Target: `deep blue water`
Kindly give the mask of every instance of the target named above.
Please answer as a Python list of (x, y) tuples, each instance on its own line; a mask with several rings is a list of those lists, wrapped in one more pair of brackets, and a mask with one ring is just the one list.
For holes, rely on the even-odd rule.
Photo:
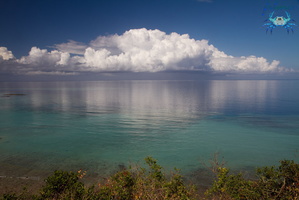
[[(208, 161), (215, 152), (219, 152), (227, 162), (228, 166), (234, 169), (244, 169), (267, 165), (276, 165), (280, 159), (293, 159), (298, 160), (299, 152), (299, 81), (290, 80), (286, 81), (278, 80), (215, 80), (211, 81), (109, 81), (87, 82), (38, 82), (16, 83), (0, 83), (0, 176), (8, 176), (35, 175), (45, 171), (57, 169), (74, 170), (82, 168), (94, 172), (107, 173), (119, 165), (135, 162), (142, 162), (143, 158), (150, 155), (158, 159), (160, 164), (167, 168), (177, 167), (186, 172), (202, 167), (201, 161)], [(26, 94), (8, 96), (4, 94)]]

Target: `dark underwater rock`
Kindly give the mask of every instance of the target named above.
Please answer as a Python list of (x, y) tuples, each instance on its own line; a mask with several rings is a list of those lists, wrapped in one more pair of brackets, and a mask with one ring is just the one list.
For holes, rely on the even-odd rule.
[(2, 98), (3, 97), (7, 97), (16, 96), (24, 96), (27, 94), (23, 94), (19, 93), (21, 94), (17, 93), (11, 93), (7, 94), (3, 94)]

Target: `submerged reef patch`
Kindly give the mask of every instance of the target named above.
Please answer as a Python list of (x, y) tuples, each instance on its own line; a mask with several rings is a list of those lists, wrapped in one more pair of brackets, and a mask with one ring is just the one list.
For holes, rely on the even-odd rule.
[(26, 94), (12, 93), (8, 93), (10, 94), (3, 94), (2, 97), (6, 97), (17, 96), (25, 96)]

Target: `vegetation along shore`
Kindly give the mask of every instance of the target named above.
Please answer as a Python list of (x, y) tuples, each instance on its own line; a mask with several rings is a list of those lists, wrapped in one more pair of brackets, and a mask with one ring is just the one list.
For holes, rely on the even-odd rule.
[[(57, 170), (40, 184), (40, 181), (24, 177), (18, 179), (18, 186), (5, 191), (1, 189), (1, 194), (0, 199), (10, 200), (18, 200), (67, 199), (72, 200), (123, 199), (121, 200), (132, 199), (216, 199), (248, 199), (252, 200), (265, 199), (287, 199), (294, 200), (299, 199), (299, 164), (291, 160), (281, 160), (279, 166), (272, 166), (257, 168), (254, 178), (246, 179), (243, 173), (234, 174), (220, 162), (214, 159), (209, 167), (215, 176), (212, 185), (204, 191), (196, 185), (185, 180), (178, 169), (175, 169), (171, 172), (165, 172), (155, 159), (151, 157), (145, 157), (146, 168), (138, 165), (122, 169), (110, 176), (92, 184), (88, 184), (84, 183), (84, 178), (87, 172), (82, 170), (76, 172), (72, 172)], [(1, 187), (3, 187), (3, 179), (9, 186), (14, 179), (10, 179), (7, 177), (2, 177), (2, 183)]]

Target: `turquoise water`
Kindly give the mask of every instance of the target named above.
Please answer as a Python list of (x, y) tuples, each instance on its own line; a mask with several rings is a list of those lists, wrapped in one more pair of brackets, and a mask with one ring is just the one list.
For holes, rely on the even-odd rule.
[[(52, 171), (56, 169), (72, 170), (83, 169), (104, 174), (120, 166), (136, 162), (142, 162), (143, 158), (150, 155), (158, 159), (160, 164), (167, 168), (177, 167), (182, 169), (185, 174), (202, 167), (201, 161), (208, 161), (215, 152), (219, 152), (226, 160), (228, 166), (234, 169), (249, 169), (257, 166), (276, 165), (280, 159), (293, 159), (298, 160), (299, 134), (299, 81), (277, 81), (273, 80), (261, 81), (222, 81), (110, 81), (88, 82), (56, 82), (0, 83), (0, 176), (10, 176), (37, 175), (45, 171)], [(6, 94), (26, 94), (22, 95), (4, 95)]]

